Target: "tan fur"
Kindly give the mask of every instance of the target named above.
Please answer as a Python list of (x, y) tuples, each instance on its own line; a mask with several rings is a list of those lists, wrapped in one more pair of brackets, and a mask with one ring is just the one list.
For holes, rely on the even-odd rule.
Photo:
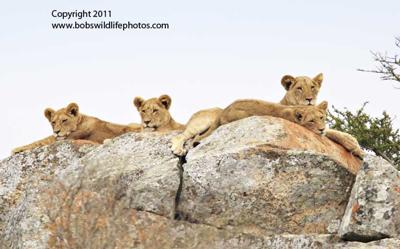
[(169, 111), (171, 104), (171, 98), (167, 95), (163, 95), (158, 98), (153, 98), (146, 100), (140, 97), (136, 97), (133, 102), (141, 116), (142, 124), (142, 131), (146, 131), (167, 132), (177, 130), (184, 130), (184, 125), (176, 122), (172, 117)]
[[(297, 105), (315, 105), (318, 93), (323, 80), (323, 75), (320, 73), (312, 79), (306, 76), (295, 77), (287, 75), (282, 78), (281, 83), (287, 91), (284, 97), (280, 102), (281, 104), (290, 106)], [(327, 129), (325, 135), (333, 141), (343, 146), (347, 150), (357, 157), (364, 158), (364, 153), (360, 146), (355, 138), (349, 134), (330, 129)]]
[(316, 105), (317, 96), (323, 80), (323, 75), (324, 74), (320, 73), (312, 79), (306, 76), (294, 77), (290, 75), (286, 75), (282, 77), (281, 84), (287, 91), (280, 103), (284, 105)]
[(192, 116), (185, 126), (186, 128), (182, 133), (176, 136), (171, 139), (171, 145), (172, 143), (171, 149), (175, 155), (184, 156), (187, 152), (184, 147), (185, 143), (190, 139), (193, 138), (192, 144), (196, 145), (195, 144), (208, 135), (219, 126), (219, 117), (223, 110), (220, 108), (212, 108), (210, 109), (202, 110), (192, 115)]
[(85, 140), (97, 143), (102, 143), (106, 139), (113, 138), (127, 132), (140, 130), (140, 125), (136, 124), (124, 125), (120, 125), (107, 122), (94, 117), (87, 116), (79, 112), (79, 106), (75, 103), (71, 103), (65, 108), (60, 109), (56, 111), (48, 107), (44, 112), (45, 117), (49, 120), (53, 130), (53, 135), (41, 140), (35, 142), (31, 144), (16, 148), (12, 152), (13, 154), (32, 149), (42, 146), (51, 144), (58, 140)]
[(359, 144), (356, 138), (355, 138), (351, 135), (347, 133), (331, 129), (327, 129), (324, 135), (333, 141), (341, 145), (347, 150), (354, 155), (362, 159), (363, 158), (365, 153), (363, 151), (359, 145)]
[(350, 134), (331, 129), (327, 129), (326, 133), (326, 137), (337, 143), (344, 147), (347, 151), (351, 152), (353, 155), (362, 159), (364, 158), (365, 154), (358, 142), (356, 138), (355, 138), (351, 135)]
[[(288, 90), (285, 96), (281, 101), (281, 105), (288, 105), (288, 103), (296, 103), (293, 105), (315, 105), (316, 99), (323, 80), (323, 74), (319, 74), (312, 79), (305, 76), (295, 77), (288, 75), (284, 76), (281, 81), (282, 85)], [(186, 141), (193, 137), (197, 137), (196, 142), (207, 136), (220, 125), (219, 120), (212, 111), (208, 114), (206, 110), (201, 112), (201, 116), (197, 115), (193, 115), (186, 126), (187, 127), (183, 134), (179, 135), (171, 140), (172, 144), (171, 150), (177, 155), (184, 155), (186, 151), (183, 149)], [(197, 136), (198, 132), (203, 130), (202, 120), (208, 120), (207, 115), (211, 115), (211, 117), (214, 121), (202, 136)]]
[(317, 106), (287, 106), (279, 104), (267, 102), (266, 101), (249, 99), (250, 100), (237, 100), (226, 108), (225, 108), (220, 117), (219, 121), (221, 125), (252, 116), (265, 116), (265, 115), (282, 118), (299, 124), (314, 132), (314, 133), (321, 134), (325, 131), (325, 125), (327, 110), (327, 102), (325, 101)]
[[(282, 78), (281, 83), (287, 91), (280, 103), (281, 105), (292, 106), (310, 106), (315, 105), (317, 98), (323, 79), (323, 74), (321, 73), (312, 78), (305, 76), (294, 77), (290, 75), (286, 75)], [(197, 142), (212, 133), (218, 126), (222, 124), (220, 119), (215, 116), (221, 115), (221, 109), (215, 107), (216, 112), (207, 113), (207, 110), (199, 112), (193, 115), (187, 124), (184, 132), (171, 140), (172, 144), (171, 148), (174, 153), (181, 156), (185, 154), (184, 143), (195, 136), (194, 142)], [(363, 158), (364, 154), (356, 139), (349, 134), (329, 129), (325, 129), (325, 134), (327, 137), (341, 145), (356, 156)], [(236, 119), (246, 117), (250, 114), (237, 109), (238, 112), (226, 113), (231, 110), (226, 110), (223, 118)], [(307, 127), (313, 129), (313, 125), (306, 123), (301, 124)], [(223, 122), (227, 122), (229, 120), (222, 120)], [(304, 120), (310, 120), (309, 117)], [(264, 113), (268, 111), (263, 111)]]
[(184, 144), (190, 139), (193, 138), (193, 144), (197, 143), (202, 139), (209, 135), (221, 125), (252, 116), (260, 116), (267, 115), (284, 118), (290, 121), (295, 122), (311, 130), (316, 133), (320, 134), (324, 132), (325, 128), (327, 102), (323, 102), (318, 106), (298, 106), (294, 107), (271, 103), (259, 100), (238, 100), (233, 103), (223, 110), (219, 108), (208, 109), (195, 113), (191, 118), (187, 124), (184, 132), (171, 139), (171, 149), (174, 154), (181, 156), (185, 154)]
[[(187, 124), (184, 132), (171, 140), (172, 146), (171, 148), (174, 154), (181, 156), (185, 154), (184, 146), (185, 142), (194, 137), (196, 137), (195, 142), (197, 142), (209, 135), (219, 126), (219, 119), (215, 115), (221, 113), (221, 108), (215, 108), (220, 110), (216, 112), (204, 110), (193, 115)], [(314, 105), (316, 100), (317, 95), (323, 80), (323, 74), (319, 74), (312, 79), (306, 76), (296, 77), (288, 75), (284, 76), (281, 82), (287, 91), (287, 93), (281, 101), (281, 105), (288, 105), (288, 103), (295, 103), (295, 105)], [(213, 123), (208, 121), (213, 118)], [(204, 134), (199, 137), (200, 132)], [(201, 121), (206, 119), (206, 122)], [(206, 116), (210, 115), (210, 117)]]

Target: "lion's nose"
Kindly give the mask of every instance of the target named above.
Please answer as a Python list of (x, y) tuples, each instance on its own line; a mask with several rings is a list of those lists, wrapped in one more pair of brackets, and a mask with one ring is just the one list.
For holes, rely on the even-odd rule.
[(150, 122), (150, 120), (145, 120), (144, 122), (147, 126)]
[(55, 130), (54, 132), (55, 134), (59, 134), (60, 132), (60, 130)]
[(311, 102), (313, 98), (311, 97), (306, 98), (307, 101)]

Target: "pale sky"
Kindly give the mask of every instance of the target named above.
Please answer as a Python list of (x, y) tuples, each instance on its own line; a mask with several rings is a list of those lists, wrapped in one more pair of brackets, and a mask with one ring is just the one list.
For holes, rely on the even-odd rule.
[[(324, 73), (324, 80), (318, 101), (326, 100), (337, 107), (353, 110), (361, 106), (363, 102), (368, 101), (367, 112), (377, 116), (384, 110), (397, 117), (395, 124), (399, 128), (400, 90), (393, 89), (394, 83), (381, 81), (377, 75), (358, 72), (357, 68), (375, 68), (370, 50), (395, 53), (394, 37), (399, 36), (400, 0), (371, 1), (362, 0), (348, 1), (227, 1), (84, 1), (17, 1), (1, 1), (0, 32), (0, 101), (3, 111), (0, 126), (0, 158), (6, 157), (14, 147), (29, 143), (52, 134), (51, 126), (42, 113), (47, 106), (57, 110), (71, 102), (78, 102), (82, 113), (117, 123), (140, 122), (139, 116), (131, 101), (136, 96), (147, 98), (168, 94), (173, 98), (171, 112), (177, 121), (185, 123), (192, 114), (201, 109), (218, 106), (225, 107), (237, 98), (255, 98), (278, 102), (285, 93), (279, 82), (284, 74), (314, 76), (320, 72)], [(103, 9), (112, 11), (112, 19), (83, 19), (89, 22), (108, 20), (124, 22), (165, 22), (170, 24), (170, 30), (51, 30), (51, 23), (63, 21), (50, 16), (53, 9), (64, 11)]]

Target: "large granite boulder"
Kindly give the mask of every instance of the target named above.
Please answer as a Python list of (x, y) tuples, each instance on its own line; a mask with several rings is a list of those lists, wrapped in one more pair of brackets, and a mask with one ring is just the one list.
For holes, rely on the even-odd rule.
[[(355, 176), (348, 169), (349, 165), (343, 164), (343, 160), (337, 160), (337, 156), (345, 153), (341, 147), (324, 137), (318, 136), (302, 127), (282, 119), (270, 117), (251, 117), (222, 126), (195, 148), (188, 153), (184, 167), (183, 184), (178, 210), (180, 218), (193, 222), (224, 228), (229, 226), (238, 227), (244, 232), (256, 234), (266, 232), (270, 234), (290, 233), (295, 234), (322, 233), (336, 232), (344, 212)], [(356, 159), (347, 153), (348, 160), (355, 163)]]
[(0, 162), (0, 248), (36, 248), (47, 241), (48, 237), (48, 233), (45, 228), (44, 224), (46, 220), (45, 208), (38, 204), (38, 198), (44, 188), (53, 182), (57, 175), (65, 169), (73, 167), (78, 164), (79, 159), (95, 147), (92, 145), (80, 145), (76, 143), (64, 142), (57, 142), (56, 144), (39, 148), (34, 150), (12, 156)]
[(400, 172), (384, 159), (377, 157), (368, 156), (365, 161), (360, 171), (357, 176), (356, 181), (353, 187), (348, 205), (340, 227), (340, 235), (346, 240), (369, 241), (392, 237), (400, 238)]
[(126, 134), (98, 146), (81, 146), (68, 142), (62, 142), (10, 157), (0, 162), (0, 248), (25, 248), (29, 249), (52, 248), (168, 248), (398, 248), (400, 242), (396, 239), (385, 239), (368, 243), (342, 241), (336, 233), (345, 209), (360, 162), (340, 146), (301, 127), (281, 119), (269, 117), (253, 117), (220, 127), (216, 132), (191, 151), (186, 158), (177, 158), (171, 153), (169, 141), (176, 133), (167, 134), (147, 133)]
[[(68, 142), (45, 147), (11, 157), (1, 162), (0, 169), (4, 177), (11, 175), (15, 178), (22, 174), (26, 175), (26, 181), (33, 183), (23, 189), (21, 194), (20, 187), (14, 185), (21, 185), (19, 178), (15, 180), (5, 179), (9, 182), (1, 193), (5, 192), (4, 198), (14, 203), (14, 207), (1, 203), (2, 216), (1, 225), (3, 229), (0, 235), (0, 248), (104, 248), (94, 246), (100, 243), (109, 244), (110, 240), (130, 231), (127, 227), (130, 223), (123, 218), (135, 210), (141, 210), (169, 218), (173, 217), (175, 213), (175, 201), (180, 182), (179, 160), (170, 151), (168, 143), (173, 134), (164, 136), (157, 134), (144, 133), (142, 134), (126, 134), (103, 145), (81, 154), (75, 151)], [(15, 195), (24, 195), (24, 198), (16, 198)]]

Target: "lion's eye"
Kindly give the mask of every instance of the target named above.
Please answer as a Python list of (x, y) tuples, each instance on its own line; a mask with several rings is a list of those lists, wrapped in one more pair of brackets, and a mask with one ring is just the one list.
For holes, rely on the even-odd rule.
[(311, 89), (314, 90), (315, 88), (315, 86), (311, 86)]
[(54, 120), (53, 122), (51, 122), (52, 125), (56, 125), (55, 124)]
[(141, 110), (142, 113), (145, 113), (145, 110)]
[(63, 119), (62, 122), (62, 123), (66, 123), (67, 121), (67, 119)]
[(158, 113), (158, 109), (154, 109), (153, 112), (154, 113)]
[(320, 117), (321, 120), (323, 120), (323, 117)]
[(301, 91), (303, 90), (302, 87), (298, 87), (297, 89)]
[(316, 121), (313, 119), (308, 122), (313, 123)]

